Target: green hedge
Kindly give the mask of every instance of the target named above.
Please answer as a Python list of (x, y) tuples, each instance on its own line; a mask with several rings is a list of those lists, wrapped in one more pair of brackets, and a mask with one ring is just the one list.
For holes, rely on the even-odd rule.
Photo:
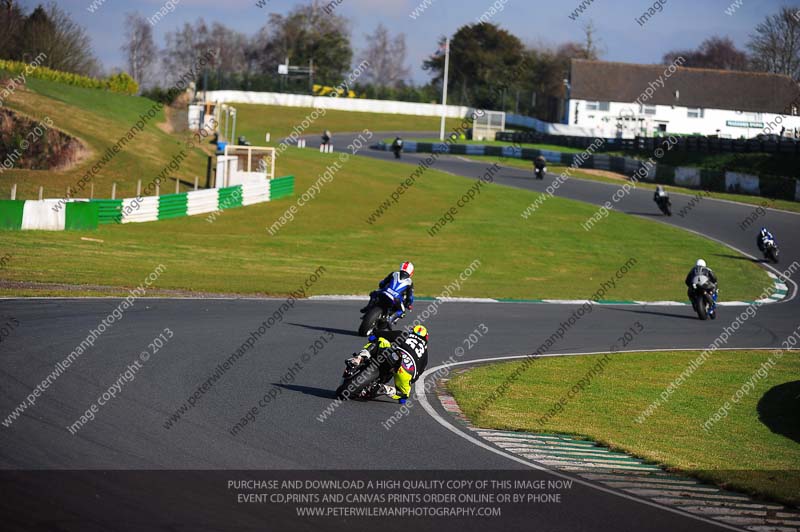
[(794, 201), (796, 189), (796, 180), (790, 178), (763, 175), (759, 177), (759, 186), (761, 196), (772, 198)]
[(14, 76), (24, 72), (26, 77), (46, 80), (85, 88), (102, 89), (124, 94), (133, 95), (138, 92), (138, 85), (128, 73), (122, 72), (110, 76), (104, 80), (62, 71), (53, 70), (47, 67), (37, 66), (24, 62), (4, 60), (0, 59), (0, 70), (4, 70)]
[(724, 192), (726, 188), (725, 172), (719, 170), (701, 169), (700, 172), (701, 188), (705, 190), (718, 191)]

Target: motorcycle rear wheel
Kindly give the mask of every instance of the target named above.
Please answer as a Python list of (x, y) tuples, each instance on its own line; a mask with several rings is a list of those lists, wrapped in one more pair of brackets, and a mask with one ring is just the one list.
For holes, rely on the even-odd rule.
[(359, 336), (369, 336), (375, 330), (377, 321), (381, 316), (382, 311), (380, 307), (374, 306), (367, 310), (362, 319), (362, 321), (358, 331)]

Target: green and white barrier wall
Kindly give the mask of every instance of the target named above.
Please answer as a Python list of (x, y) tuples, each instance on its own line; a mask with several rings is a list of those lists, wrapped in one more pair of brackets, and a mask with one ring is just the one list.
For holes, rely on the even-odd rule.
[[(595, 153), (584, 160), (579, 166), (583, 168), (608, 170), (631, 176), (643, 169), (640, 175), (646, 175), (643, 179), (657, 183), (722, 192), (734, 192), (792, 201), (800, 201), (800, 180), (788, 177), (768, 176), (761, 176), (721, 170), (709, 170), (690, 167), (674, 167), (659, 163), (647, 165), (640, 159), (621, 157)], [(552, 164), (572, 165), (578, 154), (567, 153), (556, 151), (506, 146), (466, 145), (439, 142), (433, 143), (404, 141), (403, 152), (460, 154), (465, 155), (494, 156), (532, 160), (541, 154)], [(378, 143), (371, 148), (381, 150), (387, 150), (391, 147), (384, 143)]]
[(96, 229), (98, 224), (133, 223), (162, 220), (207, 213), (279, 199), (294, 194), (294, 175), (228, 187), (157, 196), (119, 199), (69, 199), (65, 204), (63, 199), (27, 200), (0, 200), (0, 229), (13, 230), (81, 230)]

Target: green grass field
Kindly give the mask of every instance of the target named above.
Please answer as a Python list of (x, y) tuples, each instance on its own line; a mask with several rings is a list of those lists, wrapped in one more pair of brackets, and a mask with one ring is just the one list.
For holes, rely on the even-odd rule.
[[(453, 378), (448, 384), (464, 412), (477, 426), (507, 430), (555, 432), (583, 436), (676, 470), (680, 470), (734, 489), (765, 495), (792, 504), (800, 504), (800, 421), (797, 417), (800, 367), (800, 361), (794, 353), (788, 352), (781, 358), (768, 351), (717, 351), (657, 410), (642, 424), (635, 419), (699, 353), (693, 352), (627, 353), (613, 355), (589, 386), (569, 400), (562, 411), (540, 425), (538, 420), (577, 382), (597, 363), (599, 357), (543, 358), (535, 361), (510, 388), (507, 394), (476, 415), (479, 405), (521, 363), (511, 362), (475, 367)], [(765, 379), (758, 379), (753, 390), (738, 402), (730, 402), (727, 416), (705, 430), (702, 425), (729, 400), (771, 356), (775, 364)]]
[[(411, 172), (413, 168), (357, 156), (350, 158), (309, 204), (299, 209), (294, 220), (271, 237), (267, 230), (320, 176), (338, 156), (291, 148), (278, 158), (277, 175), (296, 175), (295, 198), (226, 211), (212, 224), (203, 216), (124, 226), (104, 226), (92, 233), (4, 232), (3, 251), (13, 257), (0, 272), (2, 281), (134, 287), (160, 262), (169, 268), (159, 280), (158, 288), (241, 294), (285, 294), (296, 288), (306, 275), (322, 264), (329, 272), (313, 289), (313, 293), (367, 293), (378, 279), (404, 259), (415, 261), (419, 274), (416, 279), (419, 295), (436, 295), (477, 257), (483, 264), (466, 285), (459, 296), (526, 298), (588, 298), (631, 257), (639, 261), (606, 299), (684, 299), (683, 276), (699, 255), (706, 257), (724, 281), (724, 298), (753, 299), (771, 284), (764, 271), (751, 262), (732, 258), (729, 248), (659, 223), (614, 213), (587, 233), (580, 225), (596, 212), (592, 205), (555, 198), (547, 200), (533, 219), (525, 220), (520, 215), (538, 194), (490, 184), (433, 238), (427, 230), (474, 185), (474, 181), (429, 169), (374, 225), (366, 220)], [(152, 103), (147, 100), (32, 80), (32, 90), (17, 94), (13, 105), (34, 114), (46, 111), (56, 123), (91, 146), (95, 154), (78, 168), (64, 172), (5, 172), (0, 179), (5, 190), (16, 180), (29, 199), (37, 181), (48, 181), (57, 190), (74, 181)], [(98, 179), (97, 197), (112, 180), (125, 180), (118, 190), (118, 197), (135, 193), (135, 177), (154, 175), (181, 145), (182, 135), (170, 135), (151, 123), (128, 150), (111, 160)], [(180, 170), (185, 178), (205, 172), (205, 157), (198, 148)], [(3, 294), (64, 294), (67, 288), (36, 289), (14, 284), (1, 289)], [(240, 108), (241, 130), (256, 129), (261, 119)], [(97, 238), (103, 242), (84, 241), (81, 237)], [(653, 283), (653, 272), (659, 273), (659, 282)]]
[[(385, 131), (438, 131), (440, 126), (440, 118), (428, 116), (413, 116), (383, 113), (369, 113), (326, 110), (323, 115), (312, 121), (307, 129), (301, 130), (299, 134), (319, 137), (326, 129), (331, 131), (335, 146), (337, 133), (358, 132), (366, 128), (374, 132)], [(264, 145), (267, 131), (271, 134), (271, 145), (292, 133), (293, 129), (311, 116), (315, 109), (311, 108), (287, 107), (232, 103), (238, 113), (237, 136), (244, 134), (253, 145)], [(462, 120), (446, 119), (447, 132), (454, 130)]]

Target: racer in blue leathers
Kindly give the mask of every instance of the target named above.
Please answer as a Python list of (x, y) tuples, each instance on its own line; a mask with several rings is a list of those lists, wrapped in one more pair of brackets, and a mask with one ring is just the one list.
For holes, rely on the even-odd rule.
[(762, 227), (757, 237), (757, 243), (759, 250), (763, 253), (765, 253), (766, 247), (766, 241), (770, 240), (775, 241), (774, 236), (764, 227)]
[[(414, 265), (410, 262), (403, 262), (399, 270), (391, 273), (379, 283), (378, 290), (374, 291), (370, 294), (370, 303), (377, 297), (379, 293), (385, 293), (390, 296), (394, 303), (394, 312), (391, 323), (393, 325), (405, 315), (406, 310), (412, 309), (414, 300), (413, 291), (413, 283), (412, 278), (414, 271)], [(360, 310), (363, 314), (369, 308), (369, 304)]]

